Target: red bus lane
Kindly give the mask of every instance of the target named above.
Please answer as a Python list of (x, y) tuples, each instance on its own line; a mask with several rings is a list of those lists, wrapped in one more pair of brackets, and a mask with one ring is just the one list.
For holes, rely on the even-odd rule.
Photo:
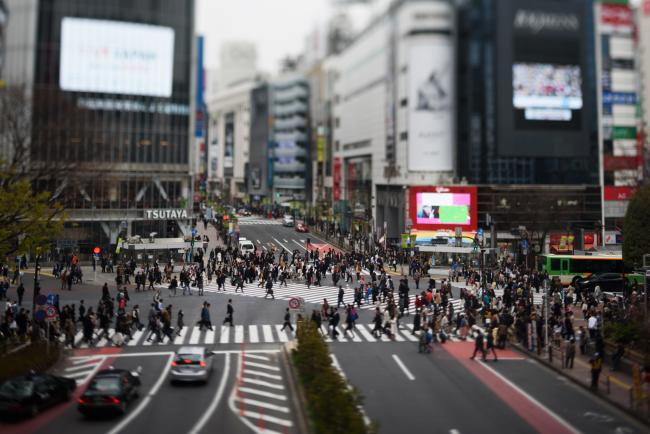
[[(59, 404), (45, 410), (34, 418), (17, 421), (4, 421), (0, 422), (0, 431), (4, 434), (25, 434), (34, 433), (48, 424), (52, 423), (72, 406), (76, 406), (78, 399), (84, 391), (90, 377), (84, 379), (84, 383), (78, 384), (69, 402)], [(82, 349), (74, 351), (74, 357), (87, 357), (90, 359), (100, 359), (101, 363), (94, 372), (96, 372), (111, 365), (116, 358), (110, 355), (119, 354), (122, 350), (119, 348), (103, 348), (99, 350), (89, 349)], [(69, 359), (62, 362), (63, 369), (52, 373), (55, 375), (66, 376), (64, 370), (72, 365)]]
[[(493, 362), (492, 357), (488, 355), (488, 362), (481, 362), (478, 354), (476, 360), (470, 360), (475, 345), (470, 342), (463, 344), (445, 345), (440, 347), (451, 356), (458, 361), (471, 373), (494, 393), (499, 399), (505, 403), (535, 430), (540, 433), (569, 434), (578, 434), (578, 430), (574, 428), (567, 422), (499, 373), (490, 367)], [(524, 360), (519, 353), (509, 350), (496, 350), (500, 360)]]

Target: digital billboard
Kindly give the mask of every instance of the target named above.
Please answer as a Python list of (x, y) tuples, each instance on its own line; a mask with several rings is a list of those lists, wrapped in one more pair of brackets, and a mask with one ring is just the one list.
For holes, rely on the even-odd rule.
[(451, 229), (459, 227), (465, 230), (475, 230), (477, 226), (477, 209), (476, 205), (477, 191), (476, 187), (439, 186), (437, 187), (411, 187), (410, 192), (410, 211), (413, 228), (424, 230)]
[(573, 111), (580, 110), (583, 106), (581, 73), (579, 65), (562, 65), (542, 63), (514, 63), (513, 68), (513, 104), (515, 109), (522, 110), (525, 119), (532, 121), (570, 121), (574, 116)]
[(62, 21), (59, 85), (65, 91), (168, 97), (172, 96), (174, 47), (174, 30), (168, 27), (113, 21), (80, 18), (64, 17)]

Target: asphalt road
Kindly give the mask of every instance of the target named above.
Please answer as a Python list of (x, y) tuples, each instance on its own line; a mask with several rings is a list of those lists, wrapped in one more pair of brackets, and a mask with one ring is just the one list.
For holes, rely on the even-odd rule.
[[(264, 300), (254, 284), (246, 286), (244, 295), (206, 289), (204, 297), (198, 295), (169, 297), (164, 289), (165, 304), (173, 304), (175, 313), (183, 308), (186, 326), (183, 337), (163, 344), (147, 344), (143, 335), (121, 348), (111, 347), (105, 339), (95, 347), (70, 350), (55, 372), (78, 380), (80, 392), (95, 371), (109, 365), (131, 369), (143, 367), (141, 397), (131, 407), (125, 417), (103, 420), (86, 420), (79, 415), (74, 402), (51, 409), (30, 421), (0, 425), (2, 433), (119, 433), (164, 432), (193, 433), (215, 431), (233, 433), (262, 432), (297, 433), (295, 397), (288, 386), (286, 369), (278, 352), (282, 344), (293, 337), (292, 332), (279, 330), (289, 295), (298, 290), (307, 299), (306, 313), (317, 306), (322, 296), (330, 296), (331, 290), (324, 287), (276, 289), (277, 300)], [(370, 420), (377, 422), (381, 433), (423, 432), (460, 433), (490, 432), (511, 433), (647, 433), (647, 428), (580, 388), (568, 382), (542, 366), (510, 351), (499, 353), (499, 363), (470, 361), (473, 343), (450, 341), (444, 345), (437, 344), (432, 354), (418, 354), (416, 343), (406, 327), (399, 334), (400, 342), (369, 337), (371, 309), (362, 309), (359, 324), (364, 331), (330, 344), (336, 360), (348, 379), (364, 396), (363, 408)], [(182, 343), (206, 346), (214, 351), (215, 371), (207, 385), (173, 387), (168, 380), (169, 357)], [(276, 225), (242, 225), (242, 235), (267, 248), (297, 246), (308, 237), (317, 242), (318, 238)], [(61, 305), (85, 300), (87, 305), (95, 306), (101, 292), (97, 285), (75, 285), (72, 291), (60, 291), (57, 280), (44, 277), (41, 284), (44, 293), (60, 293)], [(196, 323), (203, 300), (210, 302), (215, 332), (197, 332)], [(153, 293), (130, 291), (131, 305), (139, 303), (145, 317)], [(234, 327), (221, 327), (229, 297), (234, 301)], [(27, 274), (26, 304), (31, 298), (31, 276)]]

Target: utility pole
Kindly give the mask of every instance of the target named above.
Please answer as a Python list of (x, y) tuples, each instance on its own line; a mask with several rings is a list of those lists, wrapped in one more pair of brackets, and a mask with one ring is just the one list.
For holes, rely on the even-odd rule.
[(548, 322), (549, 302), (549, 290), (550, 286), (547, 278), (544, 280), (545, 298), (545, 304), (544, 308), (545, 312), (545, 346), (548, 357), (550, 351), (549, 336)]

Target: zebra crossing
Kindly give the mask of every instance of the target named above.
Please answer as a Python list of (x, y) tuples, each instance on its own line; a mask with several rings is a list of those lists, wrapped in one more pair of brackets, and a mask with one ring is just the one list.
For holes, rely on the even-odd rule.
[(283, 221), (272, 219), (257, 218), (253, 218), (239, 217), (238, 222), (239, 226), (256, 225), (281, 225)]
[[(544, 293), (540, 291), (538, 294), (535, 290), (532, 291), (533, 297), (533, 305), (539, 306), (543, 305), (544, 299)], [(497, 297), (503, 297), (504, 292), (504, 288), (497, 288), (494, 290), (496, 298)]]
[[(295, 328), (292, 332), (289, 328), (282, 330), (283, 324), (269, 324), (255, 325), (214, 326), (212, 330), (200, 330), (198, 326), (190, 327), (184, 327), (179, 334), (174, 334), (171, 339), (165, 337), (161, 343), (149, 339), (150, 332), (145, 329), (134, 331), (132, 338), (124, 343), (122, 347), (148, 347), (194, 345), (260, 344), (272, 344), (289, 342), (295, 338)], [(353, 332), (343, 333), (346, 325), (342, 324), (337, 327), (338, 335), (337, 342), (346, 343), (353, 342), (357, 343), (368, 342), (418, 342), (418, 334), (413, 332), (413, 325), (402, 321), (393, 340), (384, 334), (378, 338), (372, 335), (373, 324), (356, 323)], [(75, 348), (79, 349), (113, 347), (113, 337), (115, 330), (110, 328), (107, 334), (100, 330), (95, 338), (95, 343), (91, 345), (83, 341), (83, 334), (80, 330), (75, 337)], [(331, 328), (323, 322), (321, 332), (326, 342), (334, 342), (330, 334)]]
[[(287, 286), (281, 285), (278, 282), (273, 288), (275, 299), (284, 300), (288, 300), (294, 297), (302, 297), (306, 303), (311, 303), (319, 305), (327, 298), (329, 305), (335, 305), (338, 300), (338, 296), (339, 288), (335, 286), (325, 285), (320, 286), (312, 285), (308, 288), (305, 283), (295, 282), (287, 282)], [(204, 289), (205, 292), (218, 293), (225, 293), (260, 298), (270, 298), (266, 294), (266, 289), (260, 286), (256, 283), (250, 284), (246, 284), (243, 293), (240, 291), (234, 294), (235, 286), (228, 281), (225, 284), (226, 290), (217, 291), (217, 285), (213, 283), (207, 284)], [(343, 300), (345, 304), (354, 304), (354, 288), (344, 286), (344, 295)], [(459, 312), (462, 308), (464, 302), (460, 299), (450, 298), (449, 301), (453, 306), (455, 312)], [(415, 309), (415, 298), (416, 294), (409, 294), (409, 307), (404, 311), (410, 313), (414, 313)], [(361, 305), (361, 310), (373, 310), (377, 307), (371, 299)], [(380, 304), (381, 308), (386, 304)]]

